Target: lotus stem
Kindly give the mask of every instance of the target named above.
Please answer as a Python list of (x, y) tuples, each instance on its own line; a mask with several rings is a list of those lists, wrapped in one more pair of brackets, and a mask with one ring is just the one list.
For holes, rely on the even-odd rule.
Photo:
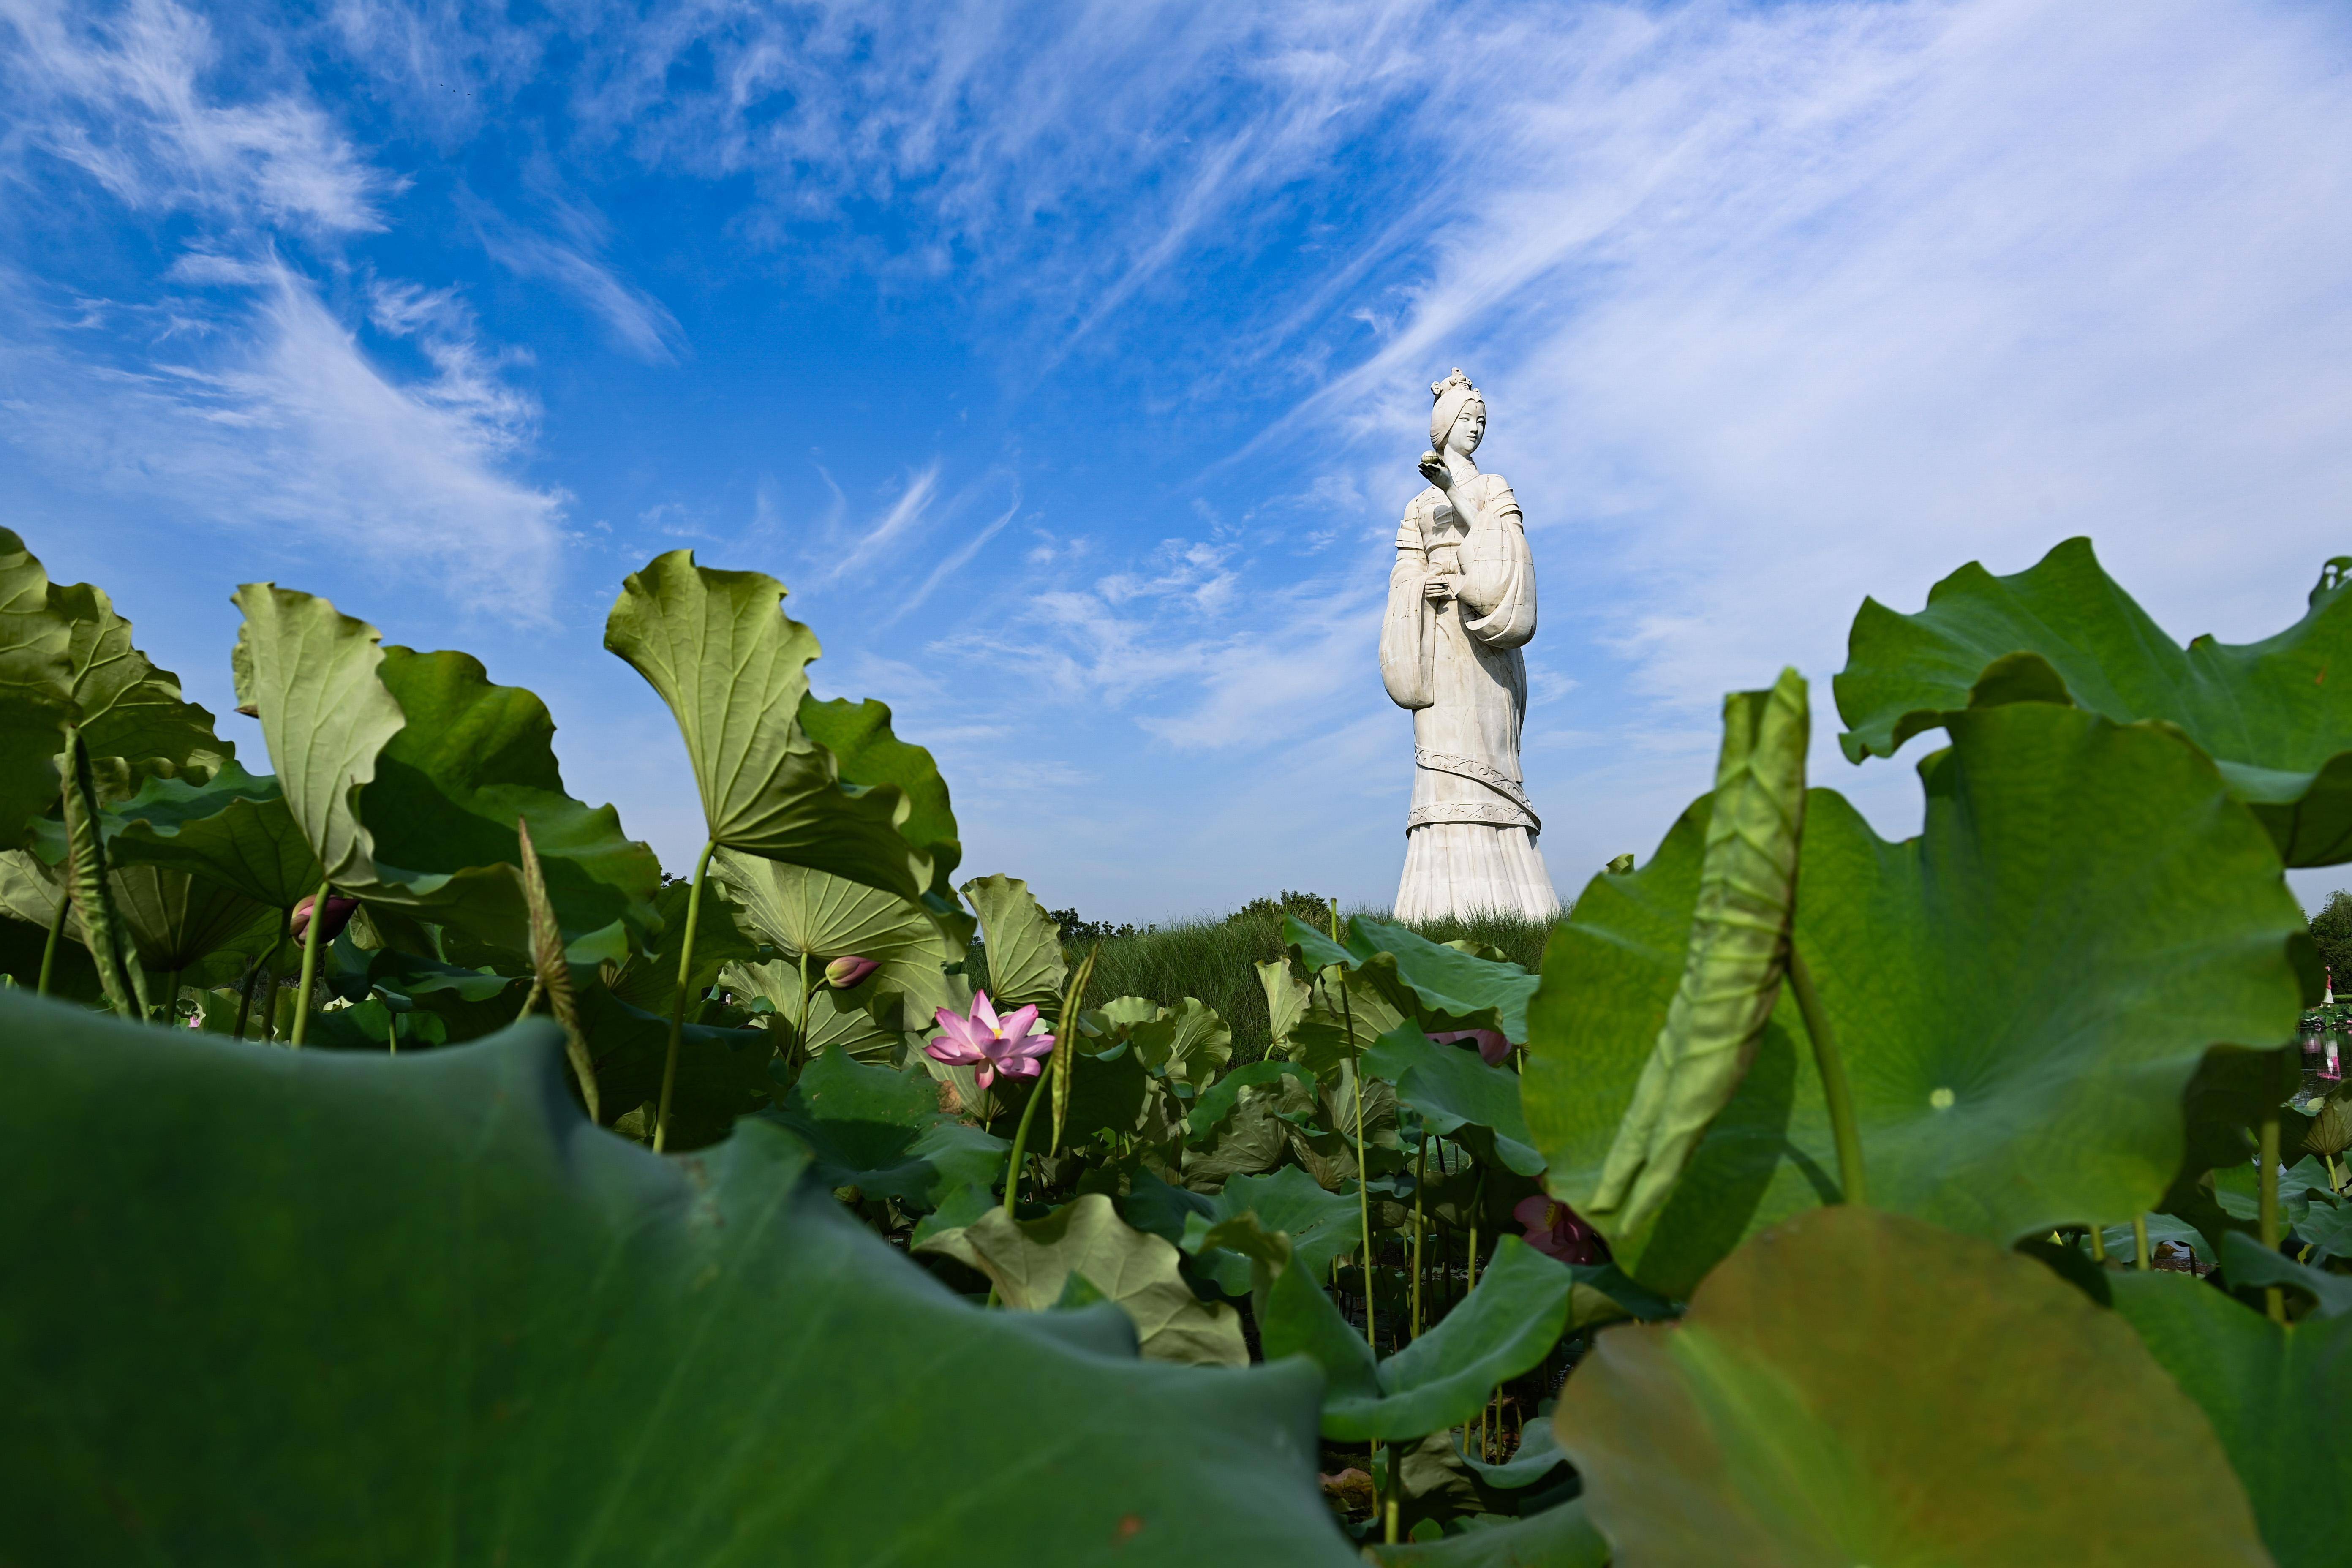
[(303, 1048), (323, 929), (327, 920), (327, 904), (331, 882), (322, 881), (312, 901), (310, 917), (306, 927), (302, 965), (298, 995), (298, 1008), (289, 1044), (296, 1049)]
[(1409, 1331), (1409, 1340), (1416, 1340), (1422, 1331), (1423, 1316), (1423, 1193), (1427, 1165), (1428, 1140), (1425, 1123), (1419, 1142), (1412, 1219), (1413, 1232), (1412, 1255), (1412, 1279)]
[(2089, 1240), (2092, 1256), (2095, 1262), (2104, 1264), (2107, 1259), (2102, 1227), (2095, 1222), (2089, 1228)]
[[(1005, 1189), (1005, 1209), (1009, 1218), (1017, 1219), (1017, 1192), (1029, 1130), (1040, 1100), (1049, 1092), (1042, 1074), (1034, 1083), (1017, 1125), (1009, 1155)], [(1061, 1042), (1056, 1041), (1056, 1048), (1061, 1048)]]
[(2136, 1268), (2144, 1271), (2151, 1268), (2151, 1253), (2145, 1213), (2136, 1213), (2133, 1217)]
[(257, 955), (245, 978), (234, 1037), (240, 1041), (244, 1039), (258, 980), (268, 969), (276, 953), (285, 942), (290, 924), (290, 909), (281, 910), (281, 923), (273, 944), (262, 954)]
[(1399, 1538), (1402, 1448), (1392, 1442), (1389, 1447), (1388, 1483), (1384, 1489), (1383, 1505), (1383, 1524), (1384, 1544), (1397, 1544)]
[(37, 981), (37, 995), (45, 996), (48, 994), (52, 980), (55, 959), (70, 906), (70, 900), (66, 888), (58, 888), (58, 902), (48, 929)]
[[(2258, 1215), (2258, 1239), (2265, 1251), (2276, 1252), (2281, 1239), (2278, 1185), (2278, 1172), (2281, 1146), (2280, 1118), (2275, 1086), (2264, 1095), (2264, 1105), (2259, 1130)], [(2283, 1289), (2275, 1284), (2264, 1288), (2265, 1313), (2273, 1321), (2284, 1324), (2285, 1318)]]
[(689, 888), (688, 901), (680, 952), (679, 970), (673, 1004), (661, 1091), (651, 1149), (657, 1153), (663, 1152), (672, 1103), (683, 1029), (684, 1015), (698, 919), (699, 895), (716, 845), (715, 839), (707, 842), (698, 859)]
[(1811, 1044), (1832, 1126), (1839, 1169), (1842, 1201), (1855, 1206), (1868, 1205), (1867, 1184), (1851, 1089), (1832, 1028), (1819, 998), (1809, 970), (1792, 939), (1790, 946), (1788, 973)]

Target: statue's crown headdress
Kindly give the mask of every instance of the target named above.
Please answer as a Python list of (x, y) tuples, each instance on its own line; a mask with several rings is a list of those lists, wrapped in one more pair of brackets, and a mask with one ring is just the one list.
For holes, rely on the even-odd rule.
[(1445, 380), (1431, 384), (1431, 390), (1433, 399), (1443, 398), (1449, 390), (1458, 389), (1463, 392), (1475, 394), (1475, 388), (1460, 368), (1456, 366)]

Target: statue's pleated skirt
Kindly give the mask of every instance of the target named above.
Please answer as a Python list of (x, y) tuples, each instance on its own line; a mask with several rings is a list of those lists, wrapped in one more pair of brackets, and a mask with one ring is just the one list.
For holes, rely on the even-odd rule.
[(1537, 847), (1524, 826), (1501, 826), (1477, 823), (1432, 823), (1413, 827), (1407, 834), (1407, 854), (1394, 912), (1396, 921), (1412, 922), (1466, 917), (1481, 913), (1504, 913), (1547, 921), (1557, 915), (1560, 904)]

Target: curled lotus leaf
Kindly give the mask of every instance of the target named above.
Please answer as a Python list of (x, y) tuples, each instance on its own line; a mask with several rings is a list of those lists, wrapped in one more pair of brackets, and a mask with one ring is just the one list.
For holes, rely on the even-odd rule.
[(993, 874), (967, 882), (961, 890), (977, 915), (987, 955), (989, 994), (1001, 1015), (1028, 1004), (1041, 1009), (1041, 1029), (1051, 1031), (1067, 983), (1068, 966), (1063, 952), (1059, 931), (1024, 880)]

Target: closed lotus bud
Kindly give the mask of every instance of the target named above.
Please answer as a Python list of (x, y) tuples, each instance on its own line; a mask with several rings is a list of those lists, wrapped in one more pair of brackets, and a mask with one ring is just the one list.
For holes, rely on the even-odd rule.
[[(359, 906), (356, 899), (330, 894), (326, 901), (326, 911), (320, 935), (322, 942), (331, 942), (342, 931)], [(299, 946), (307, 941), (315, 896), (303, 898), (293, 910), (289, 934)]]
[(845, 955), (828, 962), (824, 971), (826, 982), (835, 989), (849, 989), (861, 983), (879, 967), (877, 962), (860, 956)]
[(2326, 1102), (2315, 1119), (2305, 1137), (2305, 1146), (2312, 1152), (2331, 1157), (2344, 1152), (2352, 1143), (2352, 1116), (2344, 1101), (2333, 1100)]

